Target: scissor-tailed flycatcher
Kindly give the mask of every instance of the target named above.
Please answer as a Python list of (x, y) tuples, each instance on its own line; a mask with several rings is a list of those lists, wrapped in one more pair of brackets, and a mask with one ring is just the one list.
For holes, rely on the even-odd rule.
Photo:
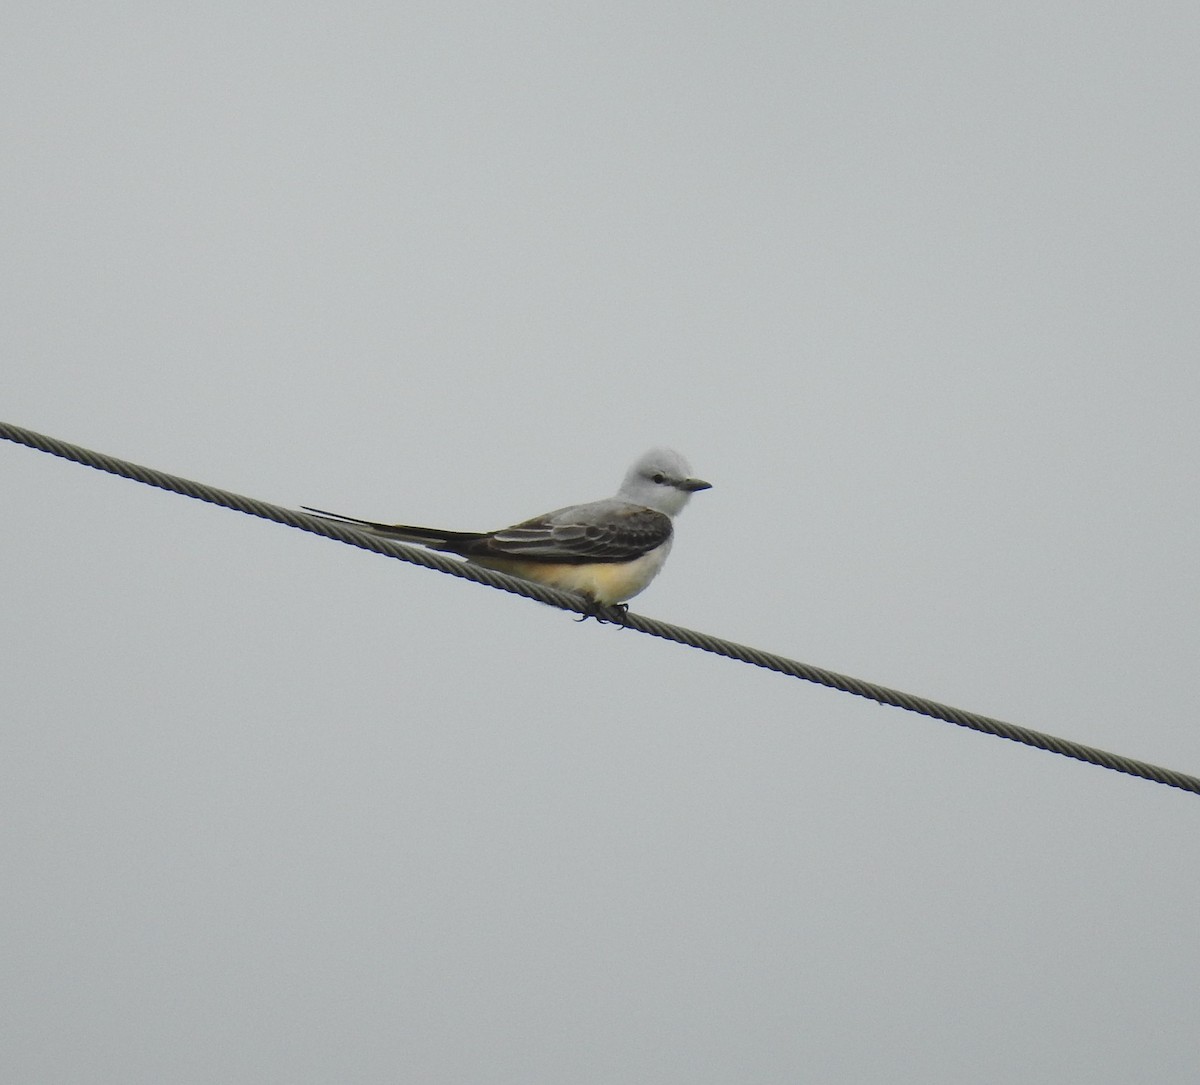
[(630, 468), (617, 494), (611, 498), (556, 510), (501, 530), (481, 533), (440, 530), (409, 525), (376, 523), (305, 507), (309, 511), (328, 519), (363, 528), (380, 535), (462, 556), (480, 565), (577, 594), (603, 606), (621, 604), (644, 590), (661, 568), (672, 545), (672, 518), (682, 510), (694, 492), (710, 488), (710, 483), (691, 476), (689, 464), (681, 455), (666, 448), (648, 451)]

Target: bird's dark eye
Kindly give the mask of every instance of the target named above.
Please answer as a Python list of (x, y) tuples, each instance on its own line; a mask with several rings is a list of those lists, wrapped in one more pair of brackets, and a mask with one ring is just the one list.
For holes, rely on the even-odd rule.
[(662, 472), (658, 472), (652, 475), (652, 481), (657, 484), (661, 484), (666, 481), (666, 477)]

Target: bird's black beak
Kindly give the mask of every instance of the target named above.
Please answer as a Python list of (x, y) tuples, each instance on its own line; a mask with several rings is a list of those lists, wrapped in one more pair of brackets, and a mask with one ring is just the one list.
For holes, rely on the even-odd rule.
[(695, 478), (684, 478), (677, 484), (679, 489), (686, 492), (696, 492), (712, 488), (712, 484), (701, 479)]

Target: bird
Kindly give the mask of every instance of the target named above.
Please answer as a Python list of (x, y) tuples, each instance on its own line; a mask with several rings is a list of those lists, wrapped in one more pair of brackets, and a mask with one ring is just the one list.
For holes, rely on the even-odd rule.
[(615, 497), (561, 508), (492, 532), (469, 532), (369, 521), (306, 506), (301, 507), (320, 518), (366, 530), (377, 535), (457, 555), (479, 565), (582, 596), (590, 604), (619, 608), (646, 588), (662, 568), (673, 543), (673, 518), (681, 512), (694, 493), (712, 488), (710, 483), (692, 475), (687, 459), (671, 449), (655, 448), (642, 455), (629, 469)]

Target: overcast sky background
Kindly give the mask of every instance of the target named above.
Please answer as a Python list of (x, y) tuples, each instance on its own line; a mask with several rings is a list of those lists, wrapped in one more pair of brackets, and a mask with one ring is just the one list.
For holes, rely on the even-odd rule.
[[(0, 417), (89, 447), (275, 502), (476, 530), (613, 492), (630, 460), (656, 443), (678, 447), (713, 485), (683, 513), (672, 558), (635, 610), (1188, 772), (1198, 773), (1200, 283), (1200, 18), (1193, 3), (910, 4), (6, 4), (1, 46)], [(2, 444), (3, 503), (0, 1078), (14, 1082), (470, 1082), (1193, 1083), (1200, 1058), (1200, 799), (671, 645)]]

